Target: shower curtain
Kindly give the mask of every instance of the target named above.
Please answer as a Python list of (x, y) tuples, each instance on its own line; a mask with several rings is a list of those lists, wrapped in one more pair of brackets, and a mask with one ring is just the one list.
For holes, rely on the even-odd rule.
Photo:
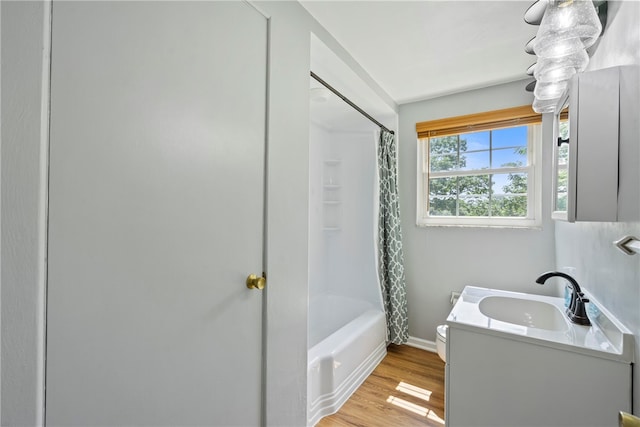
[(379, 208), (378, 223), (378, 266), (381, 291), (386, 316), (389, 341), (395, 344), (405, 344), (408, 339), (408, 322), (405, 278), (402, 245), (402, 238), (398, 195), (396, 150), (395, 135), (389, 131), (381, 130), (379, 138), (378, 151)]

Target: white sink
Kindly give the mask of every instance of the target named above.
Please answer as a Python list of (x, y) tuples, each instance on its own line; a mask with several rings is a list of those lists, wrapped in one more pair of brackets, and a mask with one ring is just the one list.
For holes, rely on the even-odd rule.
[(618, 361), (634, 363), (634, 335), (601, 305), (584, 289), (585, 295), (590, 301), (587, 305), (587, 313), (591, 322), (590, 326), (578, 325), (570, 322), (564, 311), (564, 299), (562, 298), (493, 289), (470, 286), (466, 286), (448, 317), (446, 322), (450, 327), (499, 336)]
[[(632, 408), (632, 368), (635, 346), (633, 334), (620, 323), (585, 290), (585, 295), (589, 300), (586, 310), (592, 325), (581, 325), (570, 322), (565, 314), (564, 298), (468, 286), (463, 291), (447, 319), (445, 402), (445, 416), (448, 427), (479, 426), (512, 427), (539, 426), (612, 426), (616, 423), (615, 412)], [(542, 290), (532, 283), (532, 290)]]
[(479, 309), (481, 313), (490, 318), (500, 321), (519, 325), (531, 328), (535, 328), (556, 331), (565, 331), (569, 329), (569, 325), (564, 314), (554, 305), (542, 301), (506, 296), (487, 296), (479, 301)]

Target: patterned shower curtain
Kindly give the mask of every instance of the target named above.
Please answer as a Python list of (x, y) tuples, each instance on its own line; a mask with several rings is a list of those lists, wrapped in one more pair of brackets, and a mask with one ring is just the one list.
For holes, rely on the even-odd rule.
[(388, 329), (388, 340), (395, 344), (402, 344), (408, 341), (408, 322), (405, 278), (398, 194), (397, 175), (396, 145), (394, 134), (385, 130), (381, 130), (378, 147), (379, 208), (378, 235), (378, 262), (379, 276)]

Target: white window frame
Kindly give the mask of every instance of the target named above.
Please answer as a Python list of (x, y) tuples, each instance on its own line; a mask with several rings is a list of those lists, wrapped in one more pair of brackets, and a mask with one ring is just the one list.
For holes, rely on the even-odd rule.
[[(522, 172), (527, 172), (527, 188), (528, 210), (526, 218), (492, 217), (451, 216), (431, 216), (428, 211), (429, 193), (428, 183), (429, 179), (429, 138), (417, 139), (417, 226), (424, 227), (434, 226), (467, 227), (523, 228), (540, 229), (542, 222), (541, 189), (541, 138), (542, 131), (541, 124), (529, 124), (527, 135), (527, 149), (528, 163), (527, 167), (515, 168), (483, 169), (479, 170), (436, 173), (436, 175), (458, 176), (499, 173)], [(505, 127), (498, 126), (490, 130), (497, 130)]]

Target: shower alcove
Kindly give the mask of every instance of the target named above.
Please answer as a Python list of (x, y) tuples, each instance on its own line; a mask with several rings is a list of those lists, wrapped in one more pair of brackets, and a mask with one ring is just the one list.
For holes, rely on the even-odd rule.
[[(376, 267), (377, 191), (376, 135), (379, 127), (310, 76), (309, 201), (309, 270), (307, 424), (314, 426), (322, 417), (336, 412), (386, 355), (386, 324)], [(343, 95), (388, 127), (395, 127), (396, 115), (361, 79), (316, 38), (312, 37), (312, 53), (311, 70)]]

